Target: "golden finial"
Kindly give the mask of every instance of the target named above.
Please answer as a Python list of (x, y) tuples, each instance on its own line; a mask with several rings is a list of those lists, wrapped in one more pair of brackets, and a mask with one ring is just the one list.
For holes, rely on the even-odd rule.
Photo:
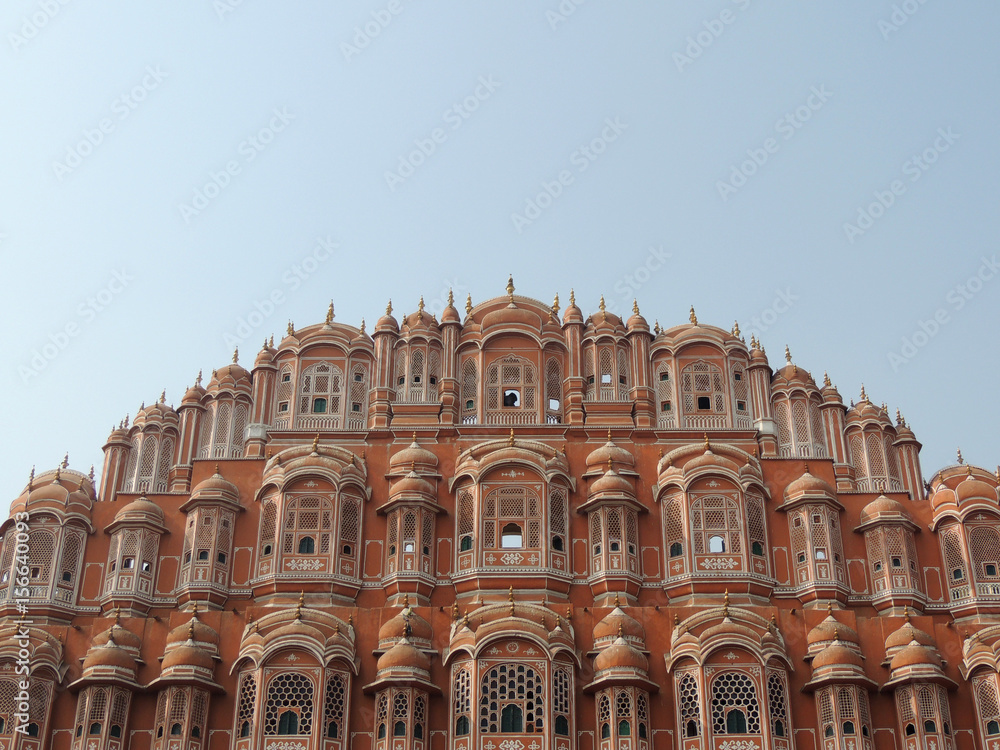
[(404, 610), (405, 609), (409, 606), (408, 593), (404, 593), (403, 606)]
[(615, 595), (614, 604), (616, 608), (619, 607), (620, 603), (619, 595), (616, 591)]
[(165, 404), (166, 399), (165, 392), (165, 388), (161, 393), (160, 399), (159, 403), (164, 404)]
[(575, 306), (575, 291), (571, 288), (569, 300), (571, 306)]
[(680, 625), (680, 621), (679, 614), (675, 611), (673, 618), (673, 622), (674, 626), (678, 626)]
[(633, 298), (633, 306), (632, 308), (633, 314), (638, 315), (640, 314), (639, 309), (639, 307), (637, 303), (637, 299)]
[(89, 471), (88, 477), (91, 481), (93, 483), (95, 478), (95, 474), (94, 465), (92, 464)]
[(117, 626), (120, 626), (120, 607), (116, 605), (114, 612), (115, 622), (113, 623)]
[(622, 622), (619, 622), (618, 627), (617, 637), (619, 638), (623, 638), (623, 626)]
[(998, 482), (1000, 482), (1000, 466), (999, 464), (996, 468), (995, 475), (997, 479)]
[(274, 337), (272, 333), (269, 339), (268, 344), (269, 348), (273, 348), (274, 346)]
[(608, 464), (607, 469), (608, 473), (613, 471), (613, 460), (611, 456), (609, 456), (608, 459)]
[(198, 614), (198, 604), (196, 600), (193, 605), (193, 608), (192, 613), (193, 617), (197, 618)]
[(565, 618), (569, 621), (572, 617), (572, 607), (568, 605), (567, 605)]
[(791, 364), (792, 362), (792, 358), (789, 347), (786, 343), (785, 351), (785, 355), (786, 363)]
[(234, 350), (233, 358), (232, 360), (233, 364), (237, 364), (238, 363), (239, 353), (238, 347), (237, 346)]
[(218, 475), (220, 474), (220, 467), (218, 463), (216, 463), (215, 466), (215, 474)]
[(824, 372), (824, 387), (831, 387), (832, 383), (827, 372)]
[(828, 600), (827, 604), (828, 616), (832, 617), (833, 607), (833, 602)]
[(514, 603), (514, 590), (512, 584), (509, 588), (508, 595), (508, 599), (510, 603)]
[(341, 631), (340, 628), (340, 623), (338, 622), (336, 623), (335, 624), (334, 631), (335, 635), (339, 636)]
[(353, 613), (349, 613), (348, 616), (348, 625), (353, 628)]
[(510, 275), (506, 287), (506, 291), (508, 295), (511, 305), (514, 301), (514, 295), (515, 287), (513, 282), (512, 275)]
[(362, 336), (366, 335), (366, 322), (364, 318), (362, 318), (360, 328), (360, 332)]
[(547, 625), (547, 621), (544, 613), (543, 613), (541, 614), (540, 615), (540, 623), (543, 628), (547, 631), (548, 630)]
[(867, 401), (868, 399), (865, 388), (863, 382), (861, 385), (860, 400), (863, 401)]
[(57, 465), (54, 481), (55, 483), (59, 483), (61, 479), (61, 465)]
[(961, 449), (960, 446), (957, 450), (957, 460), (959, 465), (964, 464), (964, 459), (962, 455)]
[(69, 456), (68, 451), (64, 456), (64, 458), (62, 462), (62, 468), (68, 468), (69, 460)]
[(419, 299), (418, 306), (418, 319), (422, 319), (425, 306), (424, 299), (422, 294)]
[(602, 317), (602, 322), (606, 322), (607, 318), (606, 307), (605, 300), (603, 295), (601, 295), (599, 305), (599, 309), (601, 313)]
[(558, 293), (556, 293), (551, 307), (552, 311), (553, 317), (557, 318), (560, 308), (559, 297)]
[(660, 447), (658, 453), (658, 458), (662, 460), (664, 453), (662, 447)]
[(453, 603), (452, 612), (453, 620), (459, 620), (459, 608), (457, 602)]
[(904, 622), (907, 624), (911, 623), (910, 622), (910, 611), (909, 607), (904, 607)]
[(698, 325), (698, 321), (693, 304), (690, 308), (689, 321), (694, 325)]
[(810, 473), (809, 467), (809, 463), (805, 461), (804, 466), (804, 471), (805, 475)]
[(326, 313), (325, 324), (329, 326), (331, 325), (334, 319), (334, 304), (332, 299), (329, 304), (328, 309)]
[(732, 331), (732, 335), (737, 338), (741, 336), (741, 332), (739, 326), (738, 321), (734, 321), (734, 323)]
[(268, 346), (268, 341), (266, 337), (265, 338), (262, 345), (262, 351), (263, 351), (267, 350)]
[(967, 476), (971, 478), (973, 476), (972, 467), (971, 465), (967, 465)]
[(199, 370), (198, 377), (197, 375), (196, 381), (196, 385), (199, 386), (201, 385), (203, 378), (202, 370)]
[(710, 443), (709, 438), (707, 433), (708, 432), (704, 433), (704, 446), (706, 451), (710, 451)]
[(30, 492), (33, 488), (33, 484), (35, 476), (35, 468), (36, 467), (32, 466), (29, 477), (28, 488)]
[(473, 309), (473, 305), (471, 295), (471, 293), (468, 293), (465, 308), (467, 316), (471, 315)]
[(470, 623), (467, 609), (463, 615), (463, 626), (471, 629), (470, 627)]
[(514, 429), (511, 427), (508, 439), (508, 446), (512, 448), (515, 444), (515, 440)]
[(454, 298), (453, 291), (450, 287), (449, 289), (447, 301), (448, 306), (451, 307), (454, 305)]
[(293, 323), (291, 319), (289, 319), (286, 330), (288, 336), (294, 336), (295, 332)]
[(776, 629), (776, 616), (772, 613), (770, 620), (768, 624), (768, 632), (773, 634)]
[(723, 614), (724, 619), (729, 616), (729, 594), (728, 589), (726, 589), (724, 595)]
[(188, 632), (188, 640), (194, 642), (194, 620), (193, 618), (189, 621)]
[(300, 591), (300, 595), (296, 609), (295, 618), (297, 620), (301, 620), (301, 616), (302, 609), (304, 605), (304, 591)]
[(318, 432), (314, 438), (311, 449), (311, 453), (318, 453), (318, 447), (320, 436)]

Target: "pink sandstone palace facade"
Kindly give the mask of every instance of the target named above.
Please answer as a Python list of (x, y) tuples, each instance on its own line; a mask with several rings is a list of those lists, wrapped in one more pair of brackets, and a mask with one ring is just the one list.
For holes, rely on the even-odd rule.
[(176, 407), (162, 398), (111, 430), (99, 481), (67, 466), (32, 474), (0, 532), (0, 749), (111, 750), (993, 750), (1000, 747), (1000, 520), (997, 475), (959, 460), (924, 479), (918, 456), (921, 445), (903, 419), (862, 395), (848, 406), (827, 377), (818, 382), (790, 356), (774, 368), (758, 342), (697, 320), (661, 330), (635, 311), (626, 321), (603, 308), (585, 317), (571, 296), (566, 310), (509, 293), (458, 312), (451, 301), (438, 320), (422, 307), (398, 320), (389, 308), (371, 332), (335, 321), (332, 305), (325, 320), (265, 343), (248, 370), (235, 359), (188, 389)]

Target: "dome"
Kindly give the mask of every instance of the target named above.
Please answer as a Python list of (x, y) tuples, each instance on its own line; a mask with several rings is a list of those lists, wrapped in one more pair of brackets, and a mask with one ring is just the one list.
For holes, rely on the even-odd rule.
[(955, 488), (955, 494), (960, 504), (975, 499), (980, 499), (989, 501), (993, 503), (997, 503), (997, 491), (992, 485), (974, 476), (972, 472), (972, 467), (969, 465), (967, 478), (960, 482)]
[(391, 456), (389, 460), (390, 473), (405, 472), (418, 468), (425, 472), (434, 473), (438, 465), (438, 459), (434, 453), (418, 445), (416, 434), (414, 434), (411, 444), (407, 447)]
[(626, 325), (629, 332), (636, 331), (643, 331), (648, 332), (649, 328), (648, 323), (644, 317), (640, 314), (637, 302), (634, 299), (632, 311), (633, 313), (629, 318)]
[(788, 497), (808, 495), (821, 495), (825, 496), (836, 497), (836, 492), (833, 487), (822, 479), (811, 474), (807, 463), (803, 475), (789, 484), (785, 491), (785, 496)]
[(204, 480), (194, 487), (191, 493), (192, 499), (200, 495), (238, 497), (239, 492), (236, 486), (221, 476), (216, 466), (216, 472), (211, 476)]
[(854, 650), (844, 645), (839, 641), (835, 641), (833, 644), (826, 647), (816, 655), (812, 663), (813, 671), (824, 667), (845, 666), (855, 666), (863, 669), (863, 662), (861, 656)]
[(807, 636), (807, 645), (811, 646), (815, 644), (838, 640), (843, 642), (859, 644), (859, 634), (852, 628), (839, 622), (831, 614), (809, 632)]
[(205, 650), (196, 646), (193, 641), (188, 641), (181, 645), (176, 647), (167, 652), (162, 661), (160, 669), (165, 670), (179, 666), (190, 667), (197, 667), (211, 670), (214, 669), (214, 660)]
[(958, 501), (955, 491), (942, 484), (939, 489), (931, 496), (930, 500), (931, 508), (935, 511), (945, 505), (951, 504), (957, 506)]
[(586, 462), (588, 471), (595, 470), (603, 471), (607, 469), (609, 461), (620, 469), (622, 466), (632, 470), (635, 465), (635, 457), (627, 450), (616, 445), (613, 441), (609, 430), (607, 443), (593, 450), (587, 457)]
[(933, 648), (913, 642), (908, 645), (891, 658), (890, 666), (891, 670), (908, 667), (929, 665), (941, 669), (942, 661)]
[(118, 668), (130, 671), (134, 673), (137, 667), (135, 660), (127, 651), (120, 647), (112, 639), (102, 646), (95, 646), (90, 649), (82, 665), (84, 671), (91, 669), (103, 667)]
[(563, 317), (563, 324), (574, 323), (584, 323), (581, 309), (575, 304), (575, 293), (571, 289), (569, 301), (569, 304), (565, 310)]
[(221, 389), (250, 392), (252, 385), (251, 374), (240, 365), (234, 362), (213, 372), (207, 391), (213, 393)]
[(197, 382), (189, 388), (186, 391), (181, 401), (181, 405), (188, 404), (196, 404), (201, 402), (202, 398), (206, 395), (206, 390), (200, 385), (201, 377), (200, 373)]
[[(378, 641), (381, 643), (385, 641), (407, 638), (415, 641), (430, 642), (432, 638), (432, 629), (430, 624), (422, 617), (407, 606), (400, 612), (385, 622), (378, 631)], [(406, 632), (409, 626), (409, 633)]]
[(168, 422), (177, 426), (179, 420), (176, 412), (172, 407), (165, 405), (165, 393), (160, 401), (139, 410), (133, 422), (133, 427), (140, 427), (148, 423), (161, 423)]
[(428, 671), (430, 667), (430, 660), (428, 656), (417, 649), (404, 637), (399, 642), (380, 657), (377, 662), (377, 671), (396, 668), (413, 669), (424, 671)]
[(619, 496), (623, 495), (630, 496), (634, 496), (634, 490), (631, 483), (625, 478), (613, 471), (613, 469), (609, 469), (606, 473), (596, 480), (591, 486), (589, 492), (590, 495), (612, 495)]
[(882, 518), (887, 518), (911, 521), (912, 517), (902, 504), (883, 495), (881, 495), (863, 508), (860, 515), (860, 520), (862, 524), (867, 523)]
[(448, 304), (442, 312), (441, 317), (441, 323), (461, 323), (461, 319), (457, 309), (454, 307), (452, 291), (449, 292)]
[[(193, 637), (193, 641), (197, 643), (206, 643), (218, 646), (220, 642), (220, 635), (214, 628), (200, 621), (195, 613), (193, 619), (176, 627), (169, 632), (166, 642), (169, 645), (177, 643), (183, 643)], [(191, 629), (193, 623), (193, 635)]]
[(402, 478), (395, 481), (392, 486), (389, 493), (390, 498), (394, 499), (402, 495), (410, 496), (429, 497), (433, 498), (435, 493), (433, 485), (428, 481), (422, 478), (412, 470)]
[(424, 311), (424, 305), (423, 298), (421, 297), (418, 311), (404, 317), (401, 326), (401, 333), (405, 334), (419, 331), (431, 334), (437, 338), (439, 335), (439, 326), (433, 315)]
[(815, 381), (808, 371), (790, 363), (775, 372), (772, 377), (772, 387), (777, 388), (786, 388), (794, 386), (801, 386), (811, 391), (818, 391)]
[(392, 306), (391, 301), (387, 305), (385, 314), (376, 322), (375, 333), (382, 333), (386, 332), (399, 333), (399, 326), (397, 321), (392, 315)]
[(594, 626), (593, 635), (595, 642), (617, 637), (621, 635), (630, 639), (634, 639), (639, 642), (644, 642), (645, 636), (644, 630), (639, 621), (632, 617), (621, 609), (616, 603), (614, 609)]
[(142, 638), (122, 626), (117, 621), (112, 627), (93, 638), (92, 646), (103, 647), (113, 640), (116, 645), (126, 649), (132, 649), (137, 652), (141, 649), (142, 643)]
[(164, 518), (163, 510), (158, 506), (144, 497), (140, 497), (127, 505), (116, 513), (113, 521), (117, 522), (134, 521), (132, 522), (153, 521), (162, 525)]
[(488, 313), (482, 318), (482, 329), (484, 333), (490, 328), (495, 327), (524, 326), (534, 330), (540, 330), (542, 325), (541, 318), (530, 310), (520, 307), (512, 300), (507, 306)]
[(685, 473), (689, 473), (701, 468), (706, 468), (720, 469), (739, 474), (740, 468), (735, 462), (728, 458), (715, 453), (711, 449), (711, 445), (706, 433), (704, 443), (705, 451), (683, 464), (683, 469)]
[(914, 642), (922, 646), (935, 647), (934, 639), (927, 633), (914, 627), (910, 622), (908, 616), (902, 627), (890, 634), (886, 640), (885, 647), (887, 651), (896, 648), (900, 648), (906, 646)]
[(326, 639), (322, 633), (317, 629), (305, 623), (297, 616), (296, 618), (267, 634), (268, 636), (267, 641), (274, 641), (287, 637), (292, 639), (295, 643), (301, 645), (303, 639), (309, 639), (321, 643), (325, 643)]
[(623, 637), (618, 637), (612, 644), (600, 652), (594, 662), (595, 671), (599, 672), (610, 669), (633, 669), (644, 672), (648, 671), (648, 659), (642, 653), (626, 642)]

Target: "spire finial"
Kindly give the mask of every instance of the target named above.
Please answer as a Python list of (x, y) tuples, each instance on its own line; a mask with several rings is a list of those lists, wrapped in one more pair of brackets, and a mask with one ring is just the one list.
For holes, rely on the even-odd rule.
[(332, 299), (329, 304), (328, 309), (326, 313), (325, 324), (329, 326), (332, 324), (334, 317), (334, 304)]
[(408, 608), (409, 604), (408, 595), (408, 593), (404, 593), (403, 606), (404, 609)]
[(116, 605), (114, 612), (115, 622), (113, 623), (117, 626), (120, 626), (120, 607)]
[(833, 602), (828, 600), (827, 604), (828, 616), (832, 617), (833, 609)]
[(637, 303), (637, 299), (635, 297), (633, 300), (633, 306), (632, 308), (633, 314), (638, 315), (640, 314), (639, 307)]
[(423, 315), (425, 307), (424, 299), (422, 294), (419, 299), (418, 306), (418, 318), (422, 320)]
[(68, 468), (69, 462), (69, 455), (67, 451), (63, 458), (62, 465), (61, 463), (62, 468)]
[(365, 317), (361, 319), (360, 332), (362, 336), (366, 335), (366, 324)]
[(273, 348), (274, 346), (274, 338), (273, 333), (272, 333), (269, 338), (268, 344), (269, 348)]
[(508, 439), (508, 446), (512, 448), (515, 444), (515, 440), (514, 429), (511, 427)]
[(471, 315), (473, 309), (473, 305), (471, 295), (472, 294), (468, 292), (465, 307), (466, 312), (467, 316)]
[(729, 613), (729, 593), (727, 588), (724, 593), (723, 616), (724, 618), (728, 617)]
[(560, 308), (559, 296), (557, 292), (554, 296), (554, 299), (552, 305), (553, 316), (557, 318)]
[(605, 300), (603, 294), (602, 294), (600, 298), (599, 307), (602, 317), (602, 322), (606, 322), (607, 319), (606, 306)]
[(738, 321), (734, 321), (732, 332), (733, 336), (737, 338), (741, 336), (741, 332), (739, 326)]
[(295, 332), (294, 325), (291, 319), (289, 319), (286, 330), (288, 336), (294, 336)]
[(195, 621), (193, 617), (189, 622), (188, 631), (188, 641), (194, 641), (194, 623)]
[(56, 467), (54, 482), (59, 483), (61, 479), (61, 464)]
[(613, 459), (610, 455), (608, 458), (608, 462), (607, 471), (609, 473), (613, 471)]
[(957, 450), (957, 460), (959, 465), (964, 464), (964, 459), (962, 455), (961, 449), (960, 446)]
[(28, 488), (30, 492), (33, 488), (33, 484), (35, 477), (35, 466), (32, 466), (29, 477)]
[(907, 624), (911, 623), (910, 622), (910, 610), (908, 606), (904, 608), (904, 622)]
[(827, 372), (825, 370), (824, 375), (824, 387), (829, 387), (832, 385), (831, 381)]
[(789, 347), (786, 343), (785, 350), (785, 355), (786, 363), (791, 364), (792, 362), (792, 358)]
[(165, 404), (166, 399), (165, 390), (164, 388), (161, 393), (160, 399), (159, 403), (164, 404)]
[(512, 584), (509, 588), (508, 593), (508, 599), (510, 603), (514, 603), (514, 590)]
[(88, 477), (91, 481), (93, 484), (95, 477), (95, 472), (94, 465), (92, 464), (89, 471)]
[(463, 626), (471, 629), (470, 627), (470, 623), (467, 609), (463, 615)]
[(302, 609), (304, 605), (304, 591), (300, 591), (300, 596), (296, 607), (295, 620), (301, 620), (302, 614)]
[(864, 384), (862, 382), (861, 386), (860, 397), (861, 401), (867, 401), (868, 399), (865, 388)]
[(239, 354), (239, 350), (237, 346), (234, 350), (232, 362), (234, 364), (238, 364)]
[(452, 612), (453, 620), (459, 620), (459, 609), (457, 601), (453, 603)]
[(571, 288), (569, 300), (571, 306), (575, 306), (575, 293), (574, 289)]
[(447, 301), (448, 302), (448, 306), (451, 307), (454, 305), (454, 297), (452, 288), (449, 288), (448, 296)]
[(693, 304), (690, 308), (689, 319), (691, 324), (698, 325), (698, 321)]
[(317, 433), (314, 438), (311, 449), (311, 453), (318, 453), (318, 446), (321, 434)]
[(902, 426), (903, 422), (900, 410), (898, 407), (896, 410), (896, 420), (897, 426)]
[(618, 592), (615, 593), (614, 605), (616, 608), (620, 606), (620, 601)]
[(607, 435), (607, 441), (609, 444), (613, 442), (612, 435), (612, 431), (609, 427)]
[(704, 446), (706, 451), (710, 451), (711, 448), (709, 438), (707, 433), (708, 432), (704, 433)]
[(218, 463), (216, 463), (215, 466), (215, 474), (218, 475), (220, 474), (220, 467)]
[(622, 622), (619, 622), (618, 627), (617, 637), (622, 639), (623, 635), (623, 626)]
[(805, 461), (804, 466), (804, 471), (805, 475), (810, 473), (809, 467), (809, 463)]
[(199, 609), (198, 608), (198, 603), (196, 600), (193, 605), (193, 607), (192, 614), (194, 618), (197, 618)]
[(508, 295), (511, 305), (514, 301), (514, 294), (515, 288), (513, 280), (510, 274), (506, 287), (506, 291)]
[(656, 320), (655, 318), (654, 331), (654, 335), (659, 335), (661, 331), (661, 328), (657, 318)]

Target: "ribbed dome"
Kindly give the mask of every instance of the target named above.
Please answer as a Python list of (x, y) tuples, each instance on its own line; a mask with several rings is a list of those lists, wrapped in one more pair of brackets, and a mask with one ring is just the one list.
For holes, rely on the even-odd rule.
[(519, 307), (513, 302), (504, 307), (486, 314), (482, 320), (482, 329), (484, 333), (490, 328), (497, 327), (515, 326), (519, 325), (528, 327), (534, 330), (540, 330), (542, 321), (537, 314), (525, 308)]
[(595, 642), (610, 638), (615, 638), (620, 635), (640, 641), (644, 641), (645, 637), (644, 629), (640, 623), (616, 605), (613, 610), (594, 626), (593, 635)]
[(215, 629), (199, 620), (196, 614), (192, 621), (179, 625), (171, 630), (168, 635), (166, 641), (167, 645), (186, 642), (191, 636), (191, 625), (193, 621), (193, 640), (198, 643), (206, 643), (217, 645), (220, 643), (220, 635)]
[(796, 385), (802, 386), (810, 390), (818, 391), (815, 381), (809, 372), (803, 368), (793, 364), (789, 364), (776, 371), (772, 377), (772, 385), (778, 388)]
[(187, 389), (181, 401), (182, 404), (193, 404), (200, 403), (202, 399), (206, 394), (205, 388), (201, 386), (199, 382)]
[(886, 650), (903, 647), (913, 642), (923, 646), (935, 647), (934, 639), (926, 632), (914, 627), (907, 621), (900, 628), (889, 635), (886, 640), (885, 645)]
[(976, 499), (986, 500), (996, 504), (997, 500), (997, 491), (992, 485), (973, 475), (971, 465), (968, 469), (967, 478), (957, 484), (955, 491), (959, 504)]
[(377, 662), (377, 670), (381, 671), (386, 669), (399, 668), (415, 669), (427, 672), (430, 667), (430, 660), (427, 655), (415, 648), (405, 637), (399, 642), (380, 657)]
[(113, 640), (118, 646), (129, 649), (133, 649), (138, 652), (141, 648), (142, 644), (142, 640), (140, 636), (125, 628), (116, 622), (111, 628), (99, 634), (93, 638), (92, 645), (102, 647)]
[(936, 510), (941, 507), (948, 504), (957, 506), (958, 500), (955, 491), (942, 484), (939, 489), (931, 496), (930, 503), (933, 510)]
[(135, 673), (137, 666), (135, 661), (129, 653), (118, 645), (112, 639), (102, 646), (94, 646), (88, 652), (82, 666), (85, 673), (88, 669), (103, 667), (111, 667), (124, 669)]
[(598, 672), (610, 669), (634, 669), (644, 672), (648, 671), (648, 659), (643, 654), (628, 643), (622, 637), (618, 637), (612, 644), (600, 652), (594, 662), (594, 668)]
[(807, 466), (803, 475), (798, 478), (788, 485), (785, 491), (787, 497), (806, 495), (823, 495), (835, 497), (837, 492), (826, 482), (822, 479), (811, 474)]
[(815, 671), (820, 668), (838, 666), (850, 666), (863, 667), (863, 662), (861, 656), (854, 650), (848, 647), (839, 641), (835, 642), (818, 653), (811, 664)]
[(259, 367), (268, 367), (274, 365), (274, 357), (276, 350), (265, 345), (258, 353), (255, 359), (254, 366), (255, 369)]
[(724, 456), (714, 453), (708, 445), (704, 452), (683, 464), (685, 473), (706, 467), (725, 470), (737, 473), (739, 473), (740, 468), (735, 462)]
[(161, 664), (161, 670), (166, 670), (177, 666), (198, 667), (210, 670), (214, 668), (214, 660), (205, 650), (195, 645), (193, 641), (189, 641), (172, 649), (165, 655)]
[(390, 472), (409, 471), (411, 468), (433, 473), (438, 465), (438, 460), (435, 454), (419, 445), (415, 434), (409, 446), (391, 456), (389, 462)]
[(408, 496), (429, 497), (434, 497), (434, 487), (430, 482), (422, 478), (416, 473), (411, 471), (402, 478), (394, 482), (389, 493), (390, 498), (395, 498), (404, 495)]
[(859, 640), (858, 633), (852, 628), (837, 621), (831, 614), (814, 628), (807, 634), (807, 645), (811, 645), (828, 641), (832, 641), (839, 640), (843, 642), (858, 644)]
[(591, 495), (603, 494), (620, 496), (621, 495), (630, 496), (634, 495), (634, 489), (631, 483), (626, 479), (612, 470), (609, 470), (594, 482), (591, 486), (589, 491)]
[(919, 644), (915, 641), (913, 641), (894, 656), (890, 663), (890, 669), (893, 670), (905, 667), (926, 665), (933, 666), (938, 668), (942, 668), (942, 660), (932, 648)]
[(911, 516), (904, 506), (899, 502), (891, 499), (883, 495), (881, 495), (863, 508), (860, 515), (860, 522), (865, 523), (881, 518), (912, 520)]
[(204, 480), (194, 487), (191, 493), (192, 497), (202, 494), (209, 494), (216, 495), (221, 494), (225, 495), (238, 496), (238, 490), (236, 486), (224, 478), (217, 471), (213, 475)]
[(153, 521), (162, 524), (164, 517), (162, 509), (158, 506), (144, 497), (140, 497), (123, 507), (114, 517), (114, 522), (129, 521)]
[[(406, 637), (414, 641), (430, 642), (432, 635), (432, 629), (430, 624), (422, 617), (409, 607), (405, 607), (403, 610), (385, 622), (378, 631), (378, 642), (400, 639)], [(407, 624), (410, 632), (407, 634)]]
[(586, 461), (588, 472), (592, 470), (605, 470), (608, 466), (609, 459), (617, 468), (625, 467), (632, 469), (635, 465), (635, 457), (627, 450), (614, 443), (609, 432), (608, 442), (592, 451), (587, 457)]

